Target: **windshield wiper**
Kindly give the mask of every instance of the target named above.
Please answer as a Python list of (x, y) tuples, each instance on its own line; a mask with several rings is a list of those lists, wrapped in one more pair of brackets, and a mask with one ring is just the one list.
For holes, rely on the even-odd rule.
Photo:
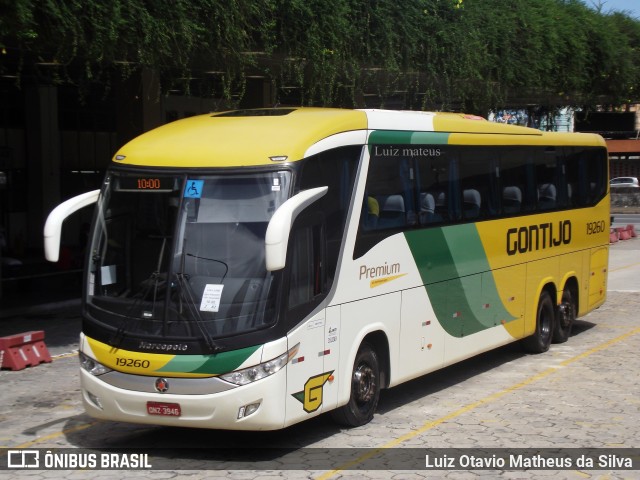
[(187, 308), (191, 317), (201, 333), (207, 347), (214, 353), (219, 352), (222, 348), (215, 343), (211, 335), (204, 325), (204, 320), (201, 315), (195, 304), (196, 300), (191, 287), (188, 281), (188, 275), (181, 272), (177, 272), (176, 277), (178, 281), (178, 288), (180, 296)]
[(205, 260), (215, 262), (222, 264), (225, 268), (225, 271), (221, 278), (219, 282), (223, 283), (229, 270), (228, 264), (221, 260), (206, 257), (200, 256), (190, 253), (183, 254), (185, 255), (199, 260)]
[[(186, 237), (183, 242), (180, 271), (175, 273), (178, 281), (178, 288), (180, 297), (184, 302), (194, 322), (197, 326), (209, 350), (215, 353), (223, 349), (215, 343), (211, 335), (204, 325), (204, 320), (196, 305), (196, 299), (188, 280), (189, 276), (184, 273), (185, 268), (186, 244)], [(197, 257), (194, 254), (189, 256)]]
[[(160, 271), (167, 241), (170, 236), (151, 236), (148, 238), (162, 238), (162, 242), (156, 268), (147, 279), (141, 282), (144, 286), (144, 288), (139, 296), (131, 303), (118, 327), (111, 339), (112, 346), (119, 347), (125, 336), (127, 324), (132, 317), (134, 319), (130, 326), (132, 330), (136, 328), (142, 318), (149, 319), (154, 319), (158, 290), (160, 284), (161, 275)], [(133, 316), (134, 310), (146, 300), (153, 288), (153, 296), (151, 308), (151, 312), (142, 312), (142, 317), (139, 315)]]

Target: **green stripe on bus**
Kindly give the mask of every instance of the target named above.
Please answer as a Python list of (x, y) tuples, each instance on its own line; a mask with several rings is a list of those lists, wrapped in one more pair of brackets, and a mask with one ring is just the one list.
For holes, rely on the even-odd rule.
[(434, 132), (422, 132), (400, 131), (373, 131), (369, 138), (369, 144), (447, 144), (450, 133)]
[(414, 132), (411, 136), (411, 144), (428, 144), (432, 145), (439, 144), (448, 144), (450, 133), (432, 132)]
[(254, 353), (261, 345), (210, 355), (177, 355), (160, 369), (156, 370), (159, 372), (179, 372), (218, 375), (230, 372), (236, 369)]
[(475, 224), (467, 224), (457, 226), (419, 230), (404, 233), (428, 294), (438, 321), (449, 334), (456, 337), (463, 337), (499, 325), (503, 320), (510, 321), (514, 320), (502, 303)]

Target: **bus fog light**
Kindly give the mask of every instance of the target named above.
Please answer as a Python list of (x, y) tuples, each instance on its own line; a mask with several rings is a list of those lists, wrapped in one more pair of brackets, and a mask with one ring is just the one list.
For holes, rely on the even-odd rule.
[(88, 391), (85, 391), (88, 401), (103, 411), (103, 407), (99, 398), (95, 395)]
[(254, 413), (257, 411), (261, 404), (260, 402), (256, 402), (258, 403), (254, 403), (243, 406), (239, 408), (237, 419), (245, 418)]

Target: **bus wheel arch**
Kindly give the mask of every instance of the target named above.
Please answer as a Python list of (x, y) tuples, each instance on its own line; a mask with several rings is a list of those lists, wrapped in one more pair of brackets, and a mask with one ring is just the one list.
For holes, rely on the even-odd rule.
[(560, 303), (557, 307), (555, 319), (555, 324), (553, 334), (553, 343), (559, 343), (566, 342), (570, 336), (573, 324), (577, 316), (579, 301), (579, 291), (577, 281), (575, 277), (570, 277), (565, 283), (562, 293)]
[(547, 285), (542, 290), (539, 297), (536, 309), (536, 323), (534, 333), (526, 338), (522, 339), (521, 344), (525, 351), (532, 353), (542, 353), (548, 351), (552, 340), (555, 327), (556, 308), (553, 299), (555, 296), (555, 288), (551, 285)]
[(377, 352), (380, 369), (380, 388), (383, 389), (388, 388), (390, 379), (390, 356), (388, 339), (386, 334), (383, 331), (379, 330), (367, 334), (361, 343), (367, 343)]
[(381, 389), (388, 385), (388, 379), (389, 359), (387, 338), (383, 332), (372, 332), (365, 337), (358, 348), (350, 375), (350, 394), (348, 402), (344, 405), (331, 412), (333, 418), (337, 423), (350, 427), (355, 427), (364, 425), (372, 419), (377, 408)]

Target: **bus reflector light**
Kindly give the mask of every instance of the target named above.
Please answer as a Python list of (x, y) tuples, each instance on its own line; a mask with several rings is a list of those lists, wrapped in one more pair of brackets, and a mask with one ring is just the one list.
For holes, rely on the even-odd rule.
[(99, 398), (95, 395), (88, 391), (84, 391), (86, 392), (87, 399), (95, 406), (102, 410), (103, 410), (103, 407)]
[(247, 417), (252, 414), (256, 412), (260, 406), (261, 402), (256, 402), (258, 403), (254, 403), (246, 405), (245, 405), (239, 408), (237, 419), (241, 419)]

